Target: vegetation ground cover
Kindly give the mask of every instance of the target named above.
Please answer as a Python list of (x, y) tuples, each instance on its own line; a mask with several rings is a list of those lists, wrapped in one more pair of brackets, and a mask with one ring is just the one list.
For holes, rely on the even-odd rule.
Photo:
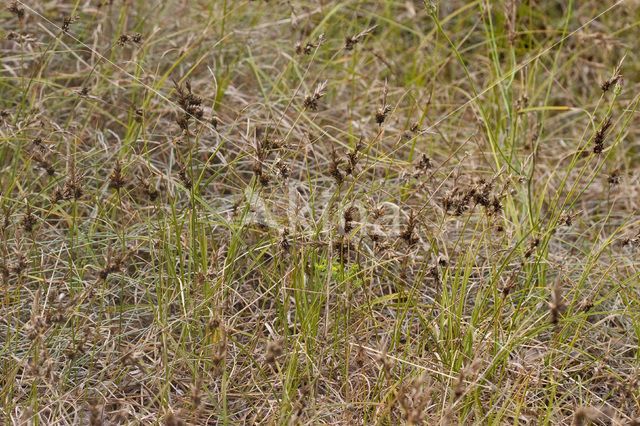
[(640, 225), (637, 202), (640, 154), (635, 114), (639, 99), (638, 1), (471, 0), (467, 1), (321, 0), (257, 1), (243, 0), (15, 0), (0, 11), (0, 414), (5, 424), (346, 424), (639, 424), (639, 273)]

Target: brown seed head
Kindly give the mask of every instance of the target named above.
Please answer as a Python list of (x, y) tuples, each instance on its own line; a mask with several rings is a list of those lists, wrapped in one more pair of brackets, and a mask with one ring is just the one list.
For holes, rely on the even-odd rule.
[(600, 410), (594, 407), (580, 407), (575, 411), (573, 421), (573, 426), (581, 426), (589, 424), (594, 421), (602, 420), (604, 417), (604, 413)]
[(113, 171), (110, 176), (109, 182), (110, 182), (109, 186), (117, 191), (118, 191), (125, 186), (126, 182), (125, 178), (122, 174), (121, 165), (120, 161), (117, 161)]
[(375, 120), (378, 125), (382, 125), (383, 124), (392, 108), (388, 105), (385, 105), (381, 107), (376, 111)]
[(374, 25), (374, 26), (367, 29), (355, 35), (351, 36), (347, 36), (345, 39), (345, 44), (344, 46), (345, 50), (352, 50), (356, 44), (357, 44), (365, 37), (369, 34), (374, 31), (377, 26), (378, 25)]
[(64, 33), (68, 32), (72, 23), (73, 23), (77, 20), (77, 16), (65, 16), (63, 19), (63, 24), (62, 22), (61, 28)]
[(281, 356), (283, 352), (283, 343), (282, 338), (274, 341), (270, 341), (267, 346), (266, 355), (265, 359), (267, 363), (272, 364), (276, 362), (277, 358)]
[(325, 90), (327, 85), (327, 81), (324, 81), (317, 86), (313, 93), (305, 96), (303, 104), (305, 108), (313, 111), (317, 111), (318, 107), (318, 101), (321, 97), (325, 95)]
[(27, 203), (26, 209), (26, 213), (23, 218), (22, 221), (22, 226), (24, 230), (28, 233), (32, 232), (34, 226), (37, 222), (37, 220), (36, 216), (32, 214), (32, 211), (29, 203)]
[(603, 144), (605, 136), (607, 131), (611, 125), (611, 116), (608, 116), (596, 132), (594, 136), (594, 146), (593, 151), (596, 155), (602, 153), (604, 148)]
[(24, 19), (25, 13), (24, 8), (20, 5), (18, 1), (14, 1), (8, 6), (8, 10), (13, 14), (20, 20)]

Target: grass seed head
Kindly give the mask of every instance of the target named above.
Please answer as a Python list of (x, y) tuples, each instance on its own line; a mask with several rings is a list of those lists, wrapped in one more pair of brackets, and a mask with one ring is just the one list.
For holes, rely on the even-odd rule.
[(421, 156), (420, 160), (418, 162), (415, 167), (418, 171), (423, 173), (426, 172), (432, 167), (430, 158), (425, 154), (423, 153)]
[(38, 152), (34, 154), (33, 158), (36, 163), (43, 169), (45, 170), (48, 176), (54, 176), (56, 171), (55, 168), (49, 160), (41, 153)]
[(54, 204), (61, 200), (80, 199), (83, 193), (83, 177), (78, 174), (75, 165), (72, 161), (69, 165), (67, 174), (68, 178), (61, 189), (54, 190), (51, 200), (53, 205)]
[(190, 397), (193, 407), (196, 410), (201, 406), (202, 402), (202, 378), (196, 379), (191, 388), (191, 392)]
[(589, 407), (585, 406), (583, 407), (579, 407), (575, 412), (573, 418), (572, 426), (582, 426), (587, 425), (595, 421), (603, 420), (605, 416), (601, 410), (594, 407)]
[(563, 308), (562, 296), (560, 283), (559, 279), (554, 285), (552, 289), (551, 300), (549, 305), (550, 311), (550, 323), (555, 325), (558, 324), (560, 314)]
[(136, 108), (134, 112), (134, 120), (139, 123), (142, 123), (144, 120), (144, 109), (142, 108)]
[(561, 215), (559, 219), (559, 223), (565, 226), (571, 226), (575, 217), (579, 214), (578, 213), (574, 213), (572, 214), (568, 211), (564, 211)]
[(11, 216), (12, 212), (11, 208), (6, 206), (3, 206), (3, 219), (1, 229), (2, 233), (4, 233), (8, 230), (11, 225)]
[(371, 33), (376, 29), (377, 25), (375, 25), (355, 35), (346, 37), (344, 46), (345, 50), (353, 50), (356, 44), (357, 44), (365, 37)]
[(391, 377), (391, 373), (394, 366), (392, 359), (388, 355), (388, 341), (386, 337), (380, 342), (380, 351), (378, 355), (378, 361), (381, 365), (384, 372), (387, 377)]
[(324, 81), (316, 86), (316, 88), (312, 94), (308, 94), (305, 96), (303, 104), (306, 109), (313, 111), (317, 111), (318, 107), (318, 100), (326, 94), (326, 87), (328, 82)]
[(180, 181), (187, 190), (190, 190), (192, 187), (192, 181), (187, 172), (186, 166), (183, 166), (180, 170), (178, 176), (179, 174), (179, 177)]
[(26, 211), (25, 215), (24, 215), (21, 223), (23, 228), (27, 233), (31, 233), (33, 230), (33, 228), (37, 222), (37, 216), (33, 215), (31, 207), (29, 202), (27, 202), (26, 207)]
[(173, 411), (169, 411), (165, 416), (164, 418), (164, 422), (165, 426), (185, 426), (186, 424), (183, 420), (178, 417)]
[(593, 151), (595, 154), (599, 154), (603, 152), (604, 148), (604, 143), (605, 135), (607, 131), (611, 125), (611, 116), (608, 116), (596, 132), (594, 136), (594, 146)]
[(341, 163), (337, 157), (334, 150), (332, 152), (332, 159), (329, 168), (329, 173), (334, 179), (337, 185), (341, 185), (344, 180), (344, 176), (342, 172), (339, 167)]
[(409, 246), (414, 245), (418, 240), (418, 238), (414, 236), (414, 232), (417, 222), (418, 217), (415, 211), (412, 210), (404, 230), (401, 232), (400, 237)]
[(276, 164), (277, 168), (281, 176), (284, 180), (286, 180), (290, 178), (292, 172), (291, 168), (284, 160), (280, 159), (279, 158), (276, 162)]
[(277, 340), (271, 341), (267, 344), (265, 360), (268, 364), (275, 364), (278, 358), (282, 355), (284, 350), (283, 347), (283, 342), (282, 338)]
[(188, 131), (189, 121), (192, 117), (200, 121), (204, 116), (203, 99), (192, 92), (191, 82), (188, 79), (183, 86), (174, 80), (173, 82), (177, 98), (177, 102), (184, 114), (178, 116), (177, 122), (181, 129)]
[(384, 106), (379, 107), (377, 111), (376, 110), (375, 120), (378, 125), (382, 125), (385, 121), (388, 115), (392, 108), (388, 105), (384, 105)]
[(133, 33), (135, 34), (122, 34), (118, 39), (117, 44), (120, 46), (124, 46), (130, 43), (139, 44), (142, 42), (143, 38), (142, 34), (138, 33)]
[(73, 24), (78, 19), (77, 16), (65, 16), (61, 25), (61, 29), (63, 33), (68, 33), (69, 30), (72, 23)]
[(308, 42), (303, 46), (301, 42), (297, 42), (295, 46), (295, 50), (296, 54), (301, 55), (310, 55), (314, 49), (320, 47), (326, 42), (326, 38), (323, 32), (318, 38), (318, 42)]
[(360, 158), (359, 154), (363, 146), (362, 141), (361, 139), (356, 145), (347, 155), (347, 165), (345, 171), (347, 175), (355, 175), (356, 167)]
[(615, 67), (611, 76), (609, 79), (605, 80), (601, 83), (600, 87), (603, 92), (607, 92), (612, 85), (617, 85), (622, 83), (623, 77), (621, 74), (622, 65), (626, 57), (626, 53)]
[(109, 186), (117, 191), (124, 187), (126, 183), (126, 180), (122, 173), (120, 161), (117, 161), (113, 171), (112, 172), (109, 179)]
[(217, 130), (221, 122), (219, 117), (215, 115), (212, 115), (209, 121), (210, 121), (210, 123), (215, 130)]
[(19, 2), (18, 1), (14, 1), (8, 6), (8, 10), (20, 20), (24, 19), (25, 13), (24, 7), (20, 6)]
[(538, 237), (534, 237), (530, 242), (525, 251), (524, 256), (525, 258), (529, 258), (533, 254), (535, 250), (538, 246), (540, 242), (540, 238)]
[(344, 232), (348, 234), (352, 229), (353, 231), (353, 225), (352, 223), (355, 219), (355, 215), (357, 211), (357, 210), (354, 206), (350, 206), (343, 212), (344, 226)]
[(268, 186), (271, 180), (271, 177), (268, 172), (265, 172), (263, 168), (262, 162), (258, 160), (256, 160), (253, 165), (253, 169), (252, 169), (255, 176), (259, 183), (263, 186)]
[(612, 186), (615, 186), (619, 184), (621, 180), (621, 173), (620, 168), (615, 168), (608, 177), (607, 180), (608, 184)]
[(102, 414), (104, 406), (98, 403), (97, 398), (91, 398), (89, 401), (89, 405), (90, 417), (89, 424), (92, 426), (101, 426), (103, 423), (102, 418)]
[(156, 188), (156, 186), (149, 182), (147, 182), (144, 187), (144, 191), (147, 196), (151, 202), (154, 202), (157, 198), (159, 194), (159, 192)]

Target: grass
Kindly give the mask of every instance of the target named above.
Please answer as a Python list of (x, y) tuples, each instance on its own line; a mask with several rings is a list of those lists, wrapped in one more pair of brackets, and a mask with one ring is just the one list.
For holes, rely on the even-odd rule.
[(561, 1), (303, 1), (34, 1), (9, 1), (0, 13), (0, 212), (0, 372), (0, 415), (4, 424), (590, 424), (639, 424), (639, 272), (640, 224), (635, 200), (640, 159), (634, 115), (639, 102), (637, 34), (639, 6), (634, 2)]

